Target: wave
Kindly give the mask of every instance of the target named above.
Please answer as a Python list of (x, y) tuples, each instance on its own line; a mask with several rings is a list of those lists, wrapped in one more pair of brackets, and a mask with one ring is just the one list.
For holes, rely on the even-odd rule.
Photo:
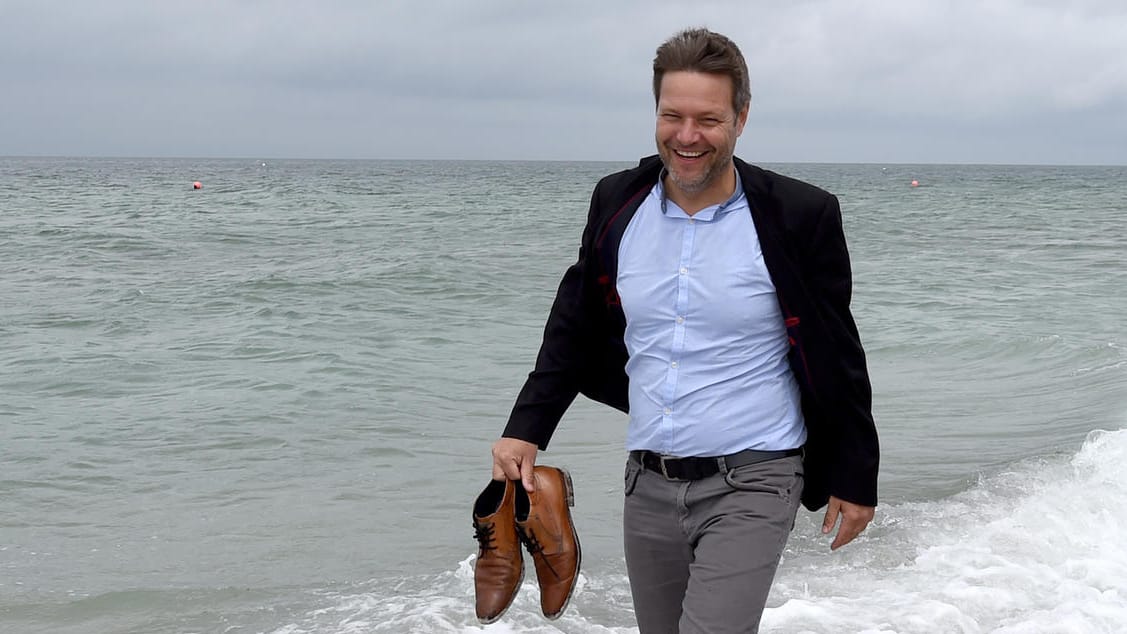
[[(1127, 524), (1127, 429), (1091, 432), (1078, 453), (1024, 460), (949, 498), (927, 502), (910, 502), (879, 508), (877, 520), (857, 542), (833, 554), (817, 530), (818, 514), (802, 515), (786, 553), (761, 624), (763, 633), (997, 633), (1118, 632), (1127, 617), (1127, 550), (1121, 527)], [(539, 615), (537, 587), (527, 578), (512, 608), (499, 623), (479, 626), (473, 616), (472, 555), (451, 571), (425, 577), (375, 580), (354, 591), (323, 596), (325, 603), (295, 622), (274, 630), (273, 634), (349, 634), (363, 632), (401, 632), (529, 634), (568, 633), (635, 633), (628, 584), (622, 571), (583, 572), (570, 608), (560, 620), (551, 623)]]
[(1127, 550), (1120, 527), (1127, 525), (1127, 430), (1091, 432), (1077, 454), (1025, 460), (951, 498), (927, 503), (908, 503), (880, 509), (878, 520), (863, 540), (840, 555), (801, 553), (784, 564), (763, 623), (763, 632), (956, 632), (979, 633), (1118, 632), (1127, 619)]

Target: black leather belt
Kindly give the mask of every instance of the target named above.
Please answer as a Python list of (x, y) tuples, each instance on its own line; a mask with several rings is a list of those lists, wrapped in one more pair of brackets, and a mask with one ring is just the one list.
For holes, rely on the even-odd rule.
[(682, 458), (666, 456), (649, 451), (630, 451), (630, 457), (647, 469), (658, 473), (670, 480), (696, 480), (704, 478), (739, 467), (771, 460), (802, 455), (804, 451), (800, 448), (772, 451), (746, 450), (725, 456), (711, 457), (686, 457)]

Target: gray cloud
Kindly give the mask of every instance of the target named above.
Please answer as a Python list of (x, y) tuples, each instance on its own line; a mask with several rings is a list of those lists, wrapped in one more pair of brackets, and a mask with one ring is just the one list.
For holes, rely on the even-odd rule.
[(630, 159), (653, 148), (649, 69), (655, 45), (681, 27), (703, 25), (727, 34), (743, 47), (753, 75), (753, 112), (739, 152), (763, 160), (1127, 163), (1127, 5), (1111, 0), (878, 1), (812, 0), (787, 3), (711, 1), (527, 3), (493, 0), (474, 2), (199, 2), (186, 5), (119, 0), (100, 3), (7, 1), (0, 10), (0, 74), (7, 79), (0, 105), (0, 154), (171, 155), (341, 157)]

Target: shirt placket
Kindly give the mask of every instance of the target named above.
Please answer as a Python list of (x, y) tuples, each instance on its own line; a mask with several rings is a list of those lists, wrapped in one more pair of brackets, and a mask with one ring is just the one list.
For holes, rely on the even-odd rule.
[(676, 291), (673, 310), (674, 320), (668, 365), (663, 390), (663, 426), (666, 430), (667, 446), (666, 453), (672, 453), (675, 445), (675, 405), (677, 398), (677, 385), (684, 348), (690, 295), (689, 286), (694, 239), (697, 223), (690, 217), (684, 224), (682, 234), (681, 247), (676, 269)]

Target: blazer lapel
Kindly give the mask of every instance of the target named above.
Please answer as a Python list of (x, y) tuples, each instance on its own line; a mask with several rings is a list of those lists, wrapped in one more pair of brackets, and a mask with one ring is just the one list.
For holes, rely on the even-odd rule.
[(791, 299), (802, 287), (798, 269), (785, 235), (785, 226), (781, 209), (771, 193), (772, 184), (767, 173), (736, 158), (734, 160), (740, 173), (765, 262), (774, 284), (786, 318), (794, 315), (789, 304), (793, 303)]

